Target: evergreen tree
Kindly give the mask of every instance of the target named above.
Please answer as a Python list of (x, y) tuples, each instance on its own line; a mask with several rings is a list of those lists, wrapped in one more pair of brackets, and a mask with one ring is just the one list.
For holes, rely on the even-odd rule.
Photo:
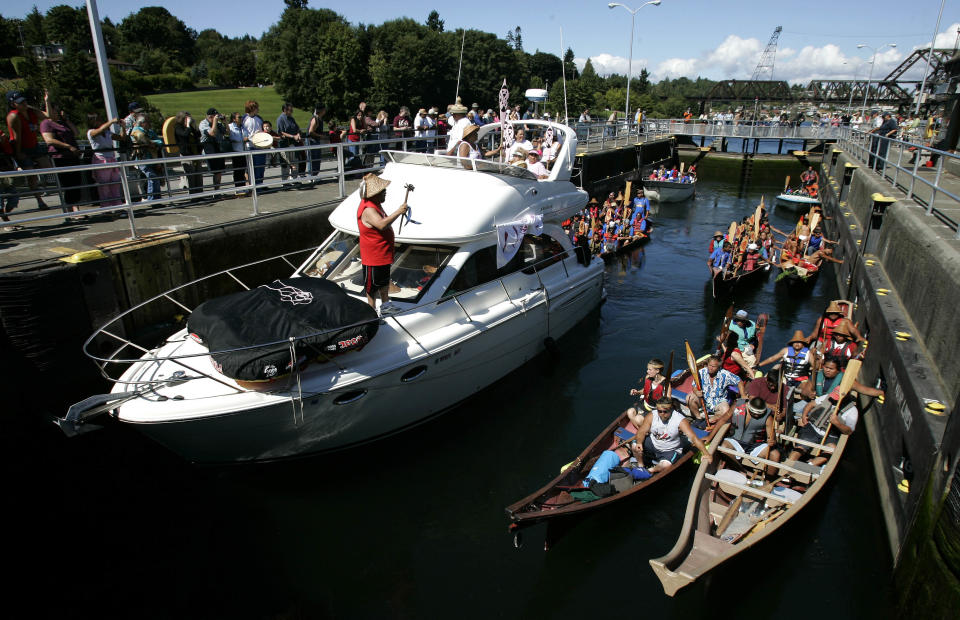
[(426, 26), (431, 30), (435, 32), (444, 32), (444, 20), (440, 19), (439, 13), (435, 10), (432, 10), (429, 14), (426, 22)]

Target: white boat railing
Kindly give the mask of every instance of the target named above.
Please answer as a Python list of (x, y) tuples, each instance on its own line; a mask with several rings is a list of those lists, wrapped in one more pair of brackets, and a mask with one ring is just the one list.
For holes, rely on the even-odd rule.
[[(528, 306), (519, 305), (507, 288), (507, 280), (518, 275), (536, 275), (539, 290), (544, 291), (545, 300), (549, 305), (549, 294), (540, 275), (542, 268), (558, 262), (563, 266), (565, 276), (569, 278), (567, 258), (579, 258), (576, 248), (557, 253), (492, 280), (435, 300), (415, 305), (398, 313), (386, 314), (379, 318), (285, 339), (220, 350), (167, 356), (154, 355), (152, 350), (118, 334), (117, 327), (127, 318), (150, 305), (164, 301), (174, 304), (179, 311), (191, 314), (194, 310), (175, 298), (180, 292), (218, 278), (228, 278), (245, 290), (251, 289), (236, 273), (242, 270), (280, 260), (295, 270), (296, 266), (288, 257), (315, 252), (316, 248), (307, 248), (256, 261), (214, 273), (173, 288), (136, 305), (121, 313), (97, 329), (84, 343), (82, 352), (96, 363), (102, 376), (112, 383), (135, 386), (137, 393), (144, 393), (171, 382), (181, 382), (202, 377), (209, 378), (239, 393), (253, 391), (230, 383), (224, 378), (188, 365), (183, 361), (217, 354), (290, 346), (292, 373), (288, 375), (289, 381), (284, 387), (278, 379), (272, 392), (288, 392), (297, 384), (298, 398), (302, 398), (299, 383), (300, 365), (296, 358), (296, 343), (302, 340), (315, 338), (364, 325), (373, 321), (391, 321), (428, 355), (433, 353), (404, 326), (400, 319), (413, 313), (452, 300), (470, 323), (474, 321), (460, 298), (495, 281), (499, 283), (507, 299), (517, 308), (526, 311)], [(168, 379), (128, 381), (122, 380), (122, 374), (129, 365), (144, 362), (155, 363), (161, 361), (173, 362), (198, 375), (190, 376), (184, 374)], [(104, 336), (120, 344), (107, 356), (94, 352), (94, 347)], [(336, 356), (324, 356), (324, 362), (332, 362), (342, 371), (348, 370)], [(107, 367), (119, 367), (120, 376), (113, 377)], [(136, 351), (140, 357), (120, 357), (130, 350)]]

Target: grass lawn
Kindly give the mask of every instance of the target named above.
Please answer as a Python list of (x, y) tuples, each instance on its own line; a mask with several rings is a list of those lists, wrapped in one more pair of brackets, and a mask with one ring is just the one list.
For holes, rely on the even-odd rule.
[[(247, 100), (257, 101), (260, 106), (260, 115), (264, 120), (275, 124), (277, 118), (281, 112), (282, 99), (272, 86), (264, 86), (263, 88), (253, 87), (245, 88), (181, 92), (149, 95), (146, 100), (161, 111), (164, 117), (170, 117), (182, 110), (190, 111), (194, 118), (201, 119), (208, 108), (214, 107), (228, 119), (232, 112), (244, 113), (244, 105)], [(313, 111), (294, 108), (294, 118), (305, 132)]]

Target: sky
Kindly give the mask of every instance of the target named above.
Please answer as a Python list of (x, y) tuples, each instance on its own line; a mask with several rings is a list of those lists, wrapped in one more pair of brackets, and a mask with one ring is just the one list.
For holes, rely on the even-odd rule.
[[(942, 0), (891, 1), (811, 0), (799, 4), (751, 0), (663, 0), (659, 6), (651, 4), (636, 10), (631, 73), (635, 76), (645, 67), (655, 81), (666, 78), (750, 79), (777, 25), (783, 27), (776, 50), (773, 79), (805, 84), (814, 79), (880, 79), (898, 66), (914, 49), (930, 46)], [(609, 8), (602, 0), (533, 0), (517, 5), (479, 2), (441, 3), (434, 0), (331, 2), (309, 1), (310, 8), (331, 8), (352, 23), (378, 24), (405, 16), (424, 23), (429, 13), (436, 8), (448, 31), (470, 27), (502, 36), (519, 25), (525, 50), (559, 54), (571, 47), (581, 68), (589, 57), (599, 74), (627, 73), (631, 36), (631, 14), (622, 7)], [(284, 8), (283, 0), (230, 0), (230, 11), (191, 0), (163, 0), (152, 4), (165, 7), (197, 32), (211, 27), (228, 36), (248, 34), (258, 37), (278, 20)], [(949, 0), (944, 5), (936, 46), (953, 49), (959, 40), (960, 10), (957, 0)], [(35, 4), (42, 12), (57, 4), (80, 4), (80, 0), (5, 0), (1, 13), (7, 17), (24, 17)], [(100, 15), (118, 22), (138, 7), (126, 0), (98, 0)], [(919, 68), (901, 79), (922, 79)], [(644, 3), (632, 0), (624, 4), (636, 9)]]

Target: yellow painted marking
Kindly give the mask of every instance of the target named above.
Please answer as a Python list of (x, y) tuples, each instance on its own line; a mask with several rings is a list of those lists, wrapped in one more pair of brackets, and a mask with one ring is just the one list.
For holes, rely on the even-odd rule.
[(857, 227), (857, 225), (855, 224), (851, 224), (850, 227), (850, 229), (856, 229)]
[(928, 400), (925, 405), (925, 410), (930, 413), (934, 415), (941, 416), (945, 415), (946, 406), (941, 402), (934, 400)]
[(898, 331), (894, 332), (896, 337), (901, 340), (908, 340), (913, 337), (911, 333), (901, 331)]
[(868, 266), (874, 266), (876, 263), (877, 262), (871, 259), (869, 259), (865, 261), (865, 264)]
[(905, 493), (909, 493), (910, 492), (909, 485), (909, 480), (905, 479), (903, 479), (897, 486), (898, 490)]
[(857, 239), (859, 240), (856, 240), (856, 244), (859, 245), (861, 245), (861, 240)]
[(878, 288), (877, 290), (877, 294), (883, 296), (890, 294), (890, 290), (885, 288)]

